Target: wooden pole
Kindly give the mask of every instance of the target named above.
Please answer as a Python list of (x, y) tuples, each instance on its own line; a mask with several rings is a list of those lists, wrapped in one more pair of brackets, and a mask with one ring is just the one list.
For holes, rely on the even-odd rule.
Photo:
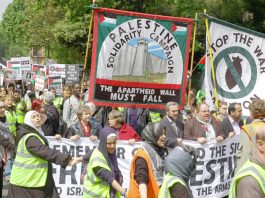
[(195, 15), (195, 23), (193, 35), (192, 51), (191, 59), (190, 70), (190, 77), (189, 81), (188, 94), (188, 102), (187, 104), (189, 107), (190, 103), (190, 96), (191, 84), (193, 83), (191, 83), (193, 68), (194, 55), (195, 45), (196, 34), (197, 28), (197, 12)]
[(93, 22), (94, 8), (94, 4), (96, 0), (93, 0), (93, 6), (92, 8), (90, 21), (88, 35), (86, 47), (86, 50), (84, 64), (84, 68), (82, 73), (81, 88), (81, 92), (83, 92), (83, 85), (86, 72), (87, 62), (89, 49), (90, 47), (90, 40), (92, 29)]

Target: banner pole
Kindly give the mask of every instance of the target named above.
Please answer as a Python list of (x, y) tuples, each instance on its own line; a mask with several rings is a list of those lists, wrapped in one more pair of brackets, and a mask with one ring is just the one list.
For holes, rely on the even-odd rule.
[(190, 70), (190, 77), (189, 81), (188, 94), (188, 100), (187, 105), (190, 105), (190, 93), (191, 87), (193, 67), (194, 56), (195, 44), (196, 35), (197, 27), (197, 12), (195, 15), (195, 23), (193, 35), (192, 51), (191, 59)]
[(87, 62), (88, 57), (88, 53), (90, 46), (90, 40), (92, 29), (93, 21), (94, 9), (94, 5), (96, 0), (93, 0), (91, 15), (89, 27), (87, 42), (86, 47), (86, 51), (85, 55), (84, 66), (82, 74), (81, 87), (81, 91), (83, 94), (83, 85), (86, 72)]
[[(212, 75), (214, 86), (214, 90), (215, 104), (217, 110), (218, 108), (218, 99), (216, 85), (216, 79), (214, 67), (213, 60), (212, 50), (210, 45), (211, 43), (210, 35), (209, 31), (209, 27), (208, 20), (207, 16), (206, 16), (205, 21), (206, 29), (206, 33), (208, 48), (210, 55), (210, 61), (211, 65)], [(204, 14), (206, 15), (206, 9), (204, 9)]]

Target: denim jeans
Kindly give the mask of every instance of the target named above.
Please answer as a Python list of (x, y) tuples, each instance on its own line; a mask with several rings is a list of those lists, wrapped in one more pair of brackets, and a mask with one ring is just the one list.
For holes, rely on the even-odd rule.
[(13, 163), (13, 159), (14, 161), (12, 154), (13, 156), (13, 152), (10, 150), (8, 150), (7, 153), (7, 160), (5, 168), (5, 176), (10, 176), (11, 174), (12, 167)]

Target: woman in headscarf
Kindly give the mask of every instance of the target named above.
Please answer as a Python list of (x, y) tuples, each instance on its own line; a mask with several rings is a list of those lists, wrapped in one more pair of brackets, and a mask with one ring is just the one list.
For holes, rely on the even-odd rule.
[(159, 190), (159, 188), (163, 181), (164, 173), (164, 163), (165, 155), (167, 151), (165, 147), (166, 129), (157, 123), (149, 123), (143, 131), (142, 135), (143, 143), (141, 148), (139, 148), (134, 156), (131, 166), (130, 175), (130, 184), (128, 193), (128, 197), (138, 198), (157, 197)]
[(198, 154), (197, 150), (190, 146), (186, 145), (182, 145), (182, 147), (177, 147), (172, 150), (166, 158), (165, 163), (165, 169), (166, 175), (160, 190), (158, 198), (162, 198), (166, 197), (171, 198), (189, 198), (193, 197), (193, 196), (188, 184), (192, 173), (195, 169), (196, 165), (197, 155)]
[(11, 198), (59, 198), (59, 196), (53, 179), (52, 172), (52, 162), (66, 168), (67, 165), (74, 165), (77, 161), (73, 158), (50, 148), (42, 130), (41, 129), (41, 119), (39, 113), (35, 111), (28, 111), (25, 116), (24, 125), (19, 126), (18, 131), (18, 136), (19, 142), (17, 148), (16, 155), (11, 173), (10, 184), (8, 191), (8, 197)]
[(116, 134), (112, 131), (106, 130), (102, 130), (100, 134), (100, 141), (98, 147), (93, 151), (91, 156), (89, 160), (87, 171), (87, 177), (85, 178), (83, 190), (83, 198), (93, 197), (97, 197), (112, 198), (118, 197), (121, 195), (126, 197), (126, 192), (124, 188), (122, 188), (122, 180), (123, 180), (120, 169), (119, 169), (117, 160), (116, 151), (116, 146), (117, 138)]

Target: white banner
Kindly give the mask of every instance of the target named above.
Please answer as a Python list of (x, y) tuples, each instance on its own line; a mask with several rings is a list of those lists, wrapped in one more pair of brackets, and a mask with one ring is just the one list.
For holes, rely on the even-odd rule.
[(220, 143), (213, 141), (209, 142), (204, 145), (191, 141), (184, 141), (184, 143), (193, 146), (199, 150), (199, 157), (197, 161), (196, 171), (193, 174), (190, 181), (190, 186), (192, 190), (194, 198), (220, 198), (228, 195), (230, 184), (235, 173), (236, 161), (236, 153), (238, 149), (239, 143), (239, 135), (232, 138), (228, 138), (224, 141)]
[(22, 72), (25, 71), (31, 71), (31, 64), (32, 62), (30, 57), (13, 57), (12, 56), (11, 61), (20, 61), (21, 66), (21, 70)]
[(47, 75), (52, 76), (62, 76), (60, 77), (65, 78), (65, 64), (53, 64), (49, 66), (49, 74)]
[[(243, 110), (243, 115), (249, 116), (248, 106), (256, 98), (264, 99), (265, 97), (264, 87), (265, 81), (265, 34), (260, 33), (219, 20), (210, 18), (211, 23), (210, 30), (211, 43), (210, 44), (213, 57), (213, 61), (216, 79), (216, 83), (218, 98), (229, 103), (240, 102)], [(214, 107), (213, 101), (214, 99), (214, 85), (212, 76), (208, 44), (207, 47), (207, 55), (205, 69), (205, 87), (207, 104), (211, 104), (212, 108)]]
[[(236, 153), (239, 143), (239, 136), (226, 139), (223, 143), (209, 142), (204, 145), (191, 141), (184, 141), (184, 143), (190, 145), (199, 149), (200, 153), (195, 173), (191, 178), (190, 185), (195, 198), (213, 197), (215, 198), (222, 197), (228, 194), (230, 183), (234, 175)], [(82, 188), (81, 173), (83, 172), (84, 164), (82, 167), (82, 162), (74, 166), (64, 169), (57, 165), (53, 164), (53, 174), (56, 186), (61, 198), (75, 198), (82, 197)], [(53, 137), (47, 137), (50, 143), (50, 147), (63, 153), (76, 157), (81, 156), (98, 145), (98, 141), (92, 142), (87, 138), (83, 138), (79, 141), (75, 142), (64, 138), (58, 141)], [(129, 187), (130, 167), (134, 152), (140, 147), (141, 143), (137, 143), (133, 145), (129, 145), (128, 141), (118, 141), (116, 150), (119, 166), (123, 176), (123, 187), (127, 188)]]

